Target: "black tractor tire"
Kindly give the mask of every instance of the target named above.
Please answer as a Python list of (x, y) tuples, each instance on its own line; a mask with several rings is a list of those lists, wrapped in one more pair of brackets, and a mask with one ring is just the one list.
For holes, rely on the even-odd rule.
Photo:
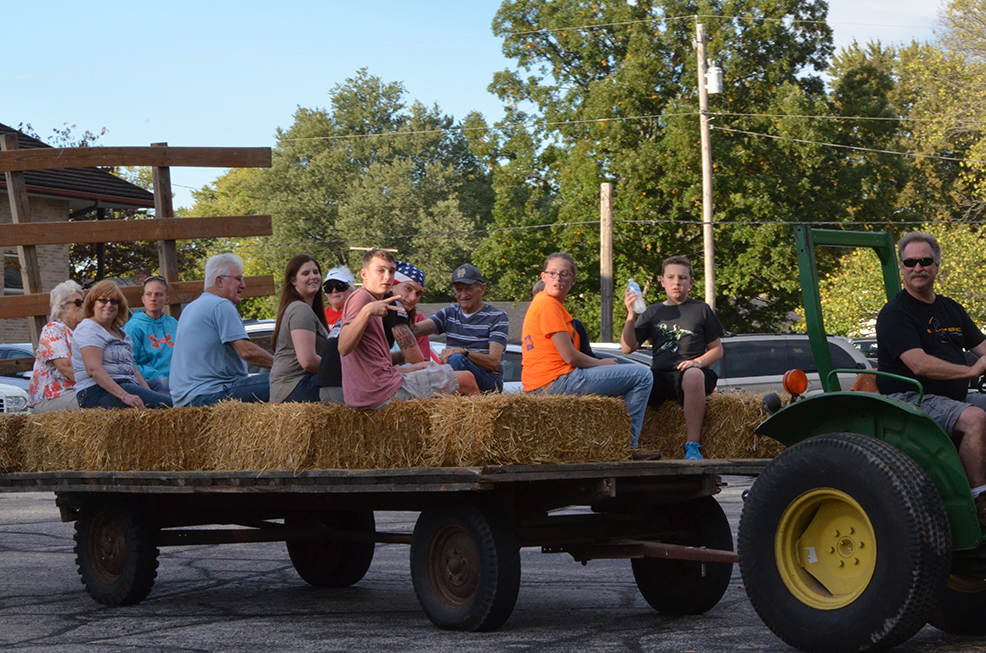
[(986, 582), (981, 579), (952, 576), (943, 592), (937, 609), (928, 622), (936, 628), (950, 634), (968, 636), (986, 636)]
[[(338, 588), (351, 586), (363, 578), (371, 565), (375, 549), (375, 542), (336, 541), (330, 540), (301, 540), (287, 541), (286, 545), (292, 564), (299, 575), (305, 582), (315, 587)], [(309, 527), (320, 524), (330, 528), (369, 534), (375, 533), (375, 520), (372, 510), (358, 511), (335, 511), (322, 514), (317, 517), (291, 518), (285, 520), (285, 527)]]
[(443, 506), (430, 508), (421, 513), (413, 531), (410, 553), (411, 576), (418, 600), (429, 619), (439, 628), (462, 631), (491, 631), (497, 629), (509, 618), (517, 599), (520, 581), (520, 562), (519, 547), (513, 529), (499, 510), (491, 506), (478, 506), (466, 500)]
[[(705, 613), (717, 604), (729, 586), (733, 564), (728, 562), (706, 562), (675, 560), (633, 559), (631, 563), (635, 580), (642, 595), (649, 605), (662, 614), (673, 615), (695, 615)], [(669, 506), (661, 512), (660, 518), (670, 531), (678, 532), (680, 536), (660, 539), (664, 542), (690, 546), (733, 551), (733, 541), (728, 519), (717, 501), (710, 496)]]
[(744, 506), (738, 540), (740, 567), (749, 599), (765, 624), (786, 643), (804, 651), (828, 652), (881, 650), (901, 644), (922, 628), (935, 610), (948, 577), (951, 560), (950, 528), (944, 504), (928, 474), (903, 452), (879, 440), (856, 434), (843, 433), (813, 437), (787, 449), (770, 463), (751, 488)]
[(138, 604), (149, 594), (156, 578), (159, 551), (154, 542), (155, 530), (148, 527), (122, 503), (112, 502), (102, 506), (88, 505), (81, 509), (75, 525), (75, 543), (76, 561), (81, 580), (90, 596), (99, 603), (111, 606)]

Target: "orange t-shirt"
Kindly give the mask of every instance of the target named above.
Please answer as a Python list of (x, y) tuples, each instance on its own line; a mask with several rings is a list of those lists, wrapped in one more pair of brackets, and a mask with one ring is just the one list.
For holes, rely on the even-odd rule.
[(539, 388), (563, 375), (571, 372), (576, 368), (563, 360), (551, 339), (552, 334), (564, 331), (572, 338), (573, 332), (571, 325), (572, 317), (560, 302), (546, 292), (540, 292), (534, 298), (525, 317), (522, 330), (522, 381), (524, 390), (528, 392)]

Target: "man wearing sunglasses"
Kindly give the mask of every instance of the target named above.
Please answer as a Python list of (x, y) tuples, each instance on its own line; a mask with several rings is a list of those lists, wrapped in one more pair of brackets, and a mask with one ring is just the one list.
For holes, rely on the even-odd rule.
[(123, 330), (129, 334), (133, 343), (134, 361), (150, 389), (167, 394), (169, 390), (169, 380), (172, 356), (178, 323), (175, 318), (164, 313), (168, 298), (168, 284), (166, 278), (159, 276), (147, 276), (143, 282), (143, 292), (141, 298), (146, 312), (136, 312), (124, 326)]
[[(933, 291), (941, 260), (941, 249), (936, 237), (926, 233), (912, 232), (902, 237), (897, 245), (905, 288), (888, 302), (879, 313), (876, 326), (879, 370), (918, 380), (926, 391), (920, 407), (953, 439), (968, 478), (982, 529), (986, 531), (986, 395), (979, 393), (968, 394), (969, 379), (978, 378), (986, 372), (986, 338), (960, 304)], [(881, 393), (908, 403), (916, 403), (918, 394), (911, 383), (878, 376), (877, 385)], [(966, 363), (965, 350), (973, 352), (978, 358), (972, 366)]]

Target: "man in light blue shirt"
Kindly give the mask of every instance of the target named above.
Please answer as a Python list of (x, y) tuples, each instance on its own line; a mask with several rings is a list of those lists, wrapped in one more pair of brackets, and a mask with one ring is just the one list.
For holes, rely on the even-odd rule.
[(228, 252), (211, 257), (205, 266), (205, 292), (184, 309), (179, 320), (171, 367), (170, 390), (175, 406), (200, 406), (213, 404), (225, 399), (235, 399), (246, 402), (269, 401), (269, 374), (248, 375), (247, 363), (270, 369), (273, 362), (272, 355), (250, 341), (236, 307), (242, 300), (242, 292), (245, 288), (242, 259)]

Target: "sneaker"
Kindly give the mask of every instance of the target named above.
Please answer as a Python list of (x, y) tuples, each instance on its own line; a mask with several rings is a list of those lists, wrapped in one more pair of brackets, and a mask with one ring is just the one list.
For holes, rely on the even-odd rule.
[(661, 459), (661, 453), (657, 452), (647, 452), (635, 450), (633, 450), (631, 459), (634, 461), (656, 461)]
[(986, 493), (980, 493), (974, 500), (977, 512), (979, 523), (984, 534), (986, 534)]
[(703, 446), (696, 442), (686, 442), (684, 446), (686, 460), (700, 460), (705, 459), (699, 450)]

